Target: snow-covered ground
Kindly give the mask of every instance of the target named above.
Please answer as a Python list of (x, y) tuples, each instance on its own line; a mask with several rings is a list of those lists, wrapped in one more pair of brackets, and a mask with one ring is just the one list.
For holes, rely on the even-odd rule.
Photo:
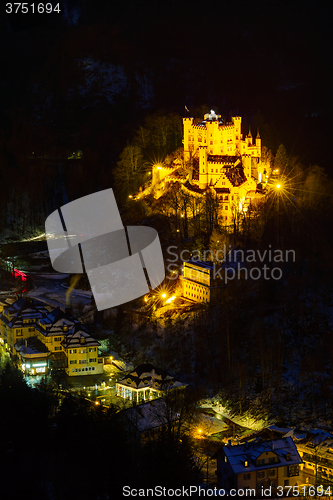
[[(61, 281), (69, 275), (54, 274), (54, 275), (43, 274), (41, 275), (34, 275), (35, 288), (27, 294), (30, 297), (38, 299), (53, 307), (66, 307), (66, 298), (68, 290), (61, 286)], [(71, 305), (74, 310), (80, 308), (82, 309), (87, 305), (91, 303), (91, 292), (72, 290), (70, 296)]]
[(224, 417), (228, 419), (237, 425), (248, 428), (252, 430), (259, 430), (267, 426), (267, 421), (265, 417), (261, 419), (255, 418), (248, 412), (244, 412), (244, 414), (240, 415), (231, 414), (226, 407), (221, 404), (216, 404), (215, 399), (207, 400), (207, 398), (204, 402), (200, 403), (200, 408), (206, 408), (214, 411), (216, 415), (215, 419), (219, 420)]

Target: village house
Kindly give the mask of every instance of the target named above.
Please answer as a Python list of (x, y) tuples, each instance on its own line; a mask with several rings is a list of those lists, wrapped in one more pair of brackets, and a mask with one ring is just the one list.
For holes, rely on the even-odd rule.
[(243, 444), (233, 445), (229, 441), (228, 445), (224, 446), (215, 456), (217, 459), (217, 480), (220, 487), (228, 491), (233, 488), (236, 489), (255, 489), (258, 495), (264, 489), (271, 488), (272, 493), (276, 492), (277, 487), (283, 487), (300, 485), (300, 480), (299, 473), (302, 460), (291, 437), (287, 437), (268, 441), (255, 440), (251, 442), (247, 441)]
[(303, 484), (312, 484), (333, 485), (333, 435), (325, 430), (319, 429), (313, 429), (283, 428), (271, 425), (240, 440), (240, 442), (246, 439), (257, 439), (266, 440), (286, 438), (291, 437), (295, 444), (299, 454), (303, 461), (300, 465), (300, 471), (302, 474)]
[(116, 386), (117, 394), (120, 398), (128, 399), (136, 403), (140, 403), (161, 397), (165, 391), (169, 390), (185, 388), (187, 386), (178, 381), (166, 371), (156, 368), (151, 363), (146, 363), (140, 365), (125, 377), (117, 382)]
[(67, 375), (72, 376), (83, 375), (88, 374), (90, 375), (103, 374), (103, 358), (98, 358), (98, 348), (101, 344), (96, 340), (87, 332), (82, 329), (79, 325), (75, 325), (61, 343), (65, 353), (67, 360), (65, 371)]
[(36, 337), (30, 337), (18, 341), (15, 345), (15, 349), (20, 366), (25, 375), (44, 375), (49, 373), (49, 357), (51, 353), (45, 345)]
[(55, 370), (64, 370), (68, 376), (103, 374), (103, 358), (99, 357), (98, 352), (99, 342), (93, 338), (87, 330), (78, 321), (59, 308), (54, 309), (35, 300), (19, 298), (12, 303), (2, 303), (3, 310), (0, 316), (1, 338), (2, 343), (12, 356), (16, 357), (23, 372), (28, 375), (33, 375), (51, 373)]
[(51, 308), (35, 300), (22, 298), (19, 298), (11, 304), (5, 306), (4, 304), (2, 313), (0, 315), (0, 319), (1, 337), (4, 345), (11, 355), (16, 355), (15, 345), (18, 341), (23, 340), (36, 335), (35, 325), (37, 321), (48, 314)]

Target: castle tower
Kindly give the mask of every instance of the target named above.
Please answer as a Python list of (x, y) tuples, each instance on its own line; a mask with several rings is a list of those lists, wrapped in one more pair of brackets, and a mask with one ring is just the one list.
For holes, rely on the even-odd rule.
[(193, 124), (193, 118), (183, 118), (183, 134), (184, 154), (184, 161), (188, 161), (190, 157), (189, 148), (189, 132), (191, 131)]
[(253, 139), (251, 131), (251, 127), (249, 127), (249, 132), (246, 138), (246, 141), (248, 146), (252, 146)]
[(232, 120), (234, 124), (235, 149), (236, 153), (236, 154), (240, 154), (241, 148), (241, 137), (242, 139), (241, 130), (241, 120), (242, 120), (240, 116), (235, 116), (237, 117), (232, 117)]
[(203, 146), (199, 146), (199, 188), (201, 189), (205, 189), (208, 185), (208, 174), (207, 153), (207, 148)]
[(259, 134), (259, 130), (258, 128), (255, 144), (256, 142), (256, 146), (258, 151), (259, 159), (261, 156), (261, 139)]

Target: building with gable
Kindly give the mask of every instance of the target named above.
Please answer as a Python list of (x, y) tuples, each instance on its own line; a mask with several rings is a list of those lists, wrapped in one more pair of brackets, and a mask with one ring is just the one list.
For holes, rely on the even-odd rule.
[(61, 343), (67, 359), (66, 368), (65, 370), (68, 376), (73, 376), (91, 374), (103, 374), (103, 358), (98, 358), (98, 348), (101, 344), (96, 340), (87, 332), (82, 329), (81, 325), (75, 325), (70, 332), (69, 332)]
[(22, 371), (27, 375), (45, 374), (60, 369), (65, 370), (66, 374), (70, 376), (99, 374), (103, 373), (103, 358), (98, 356), (99, 342), (93, 338), (80, 322), (59, 308), (54, 309), (35, 300), (19, 298), (12, 303), (10, 301), (2, 304), (3, 309), (0, 315), (1, 341), (9, 353), (19, 361)]
[(19, 359), (22, 370), (26, 375), (43, 375), (49, 373), (50, 352), (46, 346), (36, 337), (29, 337), (23, 340), (18, 340), (15, 346), (16, 353)]
[(166, 371), (156, 368), (151, 363), (146, 363), (140, 365), (125, 377), (116, 383), (117, 396), (139, 403), (162, 397), (164, 392), (171, 389), (179, 389), (184, 388), (187, 386), (178, 381)]
[(291, 437), (284, 438), (267, 441), (256, 440), (251, 442), (247, 441), (243, 444), (233, 445), (230, 442), (215, 454), (214, 458), (217, 458), (217, 475), (218, 485), (228, 491), (231, 489), (255, 489), (258, 496), (262, 492), (262, 488), (266, 489), (270, 487), (273, 495), (277, 487), (283, 487), (300, 485), (300, 480), (299, 473), (302, 460)]
[(30, 337), (35, 336), (35, 326), (39, 319), (45, 316), (49, 313), (51, 308), (35, 300), (23, 298), (19, 298), (11, 304), (5, 306), (4, 304), (2, 313), (0, 315), (1, 337), (4, 345), (11, 355), (15, 355), (15, 344), (19, 341), (27, 339)]

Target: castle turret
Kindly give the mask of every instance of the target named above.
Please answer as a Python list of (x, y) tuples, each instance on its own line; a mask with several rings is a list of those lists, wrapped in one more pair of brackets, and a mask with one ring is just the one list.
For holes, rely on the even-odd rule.
[(205, 189), (208, 185), (208, 175), (207, 154), (207, 148), (200, 145), (199, 150), (199, 185), (200, 189)]
[(256, 142), (256, 145), (258, 152), (259, 157), (261, 157), (261, 139), (259, 134), (259, 130), (258, 128), (255, 144)]
[(251, 127), (249, 127), (249, 132), (246, 138), (247, 144), (249, 146), (251, 146), (253, 141), (253, 139), (251, 131)]
[(183, 134), (184, 154), (184, 160), (186, 161), (190, 158), (189, 147), (189, 133), (192, 128), (193, 124), (193, 118), (183, 118)]

